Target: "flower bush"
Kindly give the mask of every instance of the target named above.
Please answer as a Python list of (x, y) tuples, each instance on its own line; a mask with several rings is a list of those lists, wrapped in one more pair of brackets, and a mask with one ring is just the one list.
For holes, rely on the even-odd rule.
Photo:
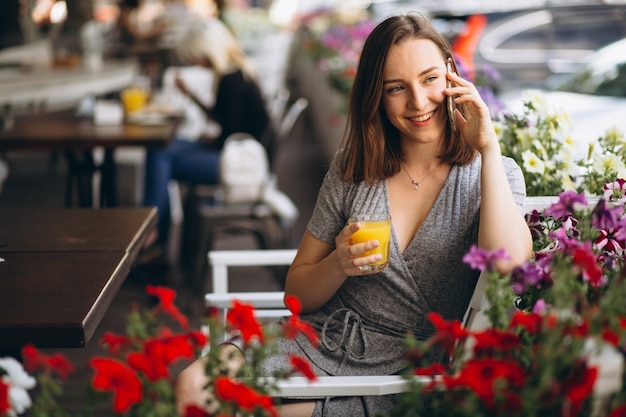
[[(260, 370), (264, 360), (274, 352), (277, 338), (286, 337), (292, 338), (302, 332), (316, 344), (318, 336), (313, 329), (299, 319), (300, 307), (297, 299), (291, 297), (287, 302), (293, 314), (283, 326), (275, 326), (270, 330), (260, 325), (254, 315), (252, 306), (235, 302), (227, 314), (225, 327), (215, 308), (208, 308), (206, 320), (207, 333), (190, 329), (188, 319), (174, 304), (176, 292), (169, 288), (149, 285), (146, 289), (148, 294), (157, 297), (159, 303), (155, 308), (141, 310), (134, 307), (127, 317), (126, 333), (120, 335), (107, 332), (100, 342), (106, 353), (89, 359), (88, 365), (93, 373), (85, 398), (75, 411), (64, 409), (72, 400), (64, 396), (63, 383), (75, 369), (74, 365), (62, 354), (49, 355), (29, 344), (22, 349), (23, 365), (12, 357), (0, 358), (0, 416), (15, 416), (28, 410), (28, 415), (33, 417), (92, 416), (97, 412), (111, 409), (115, 414), (133, 417), (170, 417), (178, 415), (173, 388), (173, 378), (170, 368), (181, 359), (193, 360), (204, 350), (212, 360), (207, 362), (206, 372), (213, 380), (207, 388), (213, 401), (209, 404), (211, 414), (191, 405), (184, 413), (185, 417), (218, 416), (277, 416), (277, 411), (270, 393), (278, 381), (297, 372), (315, 380), (307, 359), (295, 356), (290, 358), (292, 368), (273, 375), (274, 379), (260, 378)], [(218, 346), (224, 339), (225, 332), (242, 335), (244, 356), (252, 358), (237, 370), (229, 369), (230, 358), (220, 356)], [(172, 329), (172, 324), (180, 328), (177, 334)], [(168, 321), (164, 324), (160, 320), (164, 314)], [(35, 390), (32, 401), (28, 390)]]
[(550, 106), (540, 92), (533, 90), (524, 91), (523, 111), (519, 114), (501, 112), (500, 117), (496, 124), (503, 154), (512, 157), (522, 169), (526, 182), (527, 193), (534, 196), (547, 195), (555, 195), (564, 190), (574, 190), (593, 195), (602, 195), (602, 189), (605, 183), (613, 179), (626, 177), (626, 142), (623, 133), (613, 128), (606, 131), (605, 135), (594, 141), (590, 141), (586, 152), (578, 153), (582, 138), (573, 138), (572, 133), (573, 124), (568, 114)]
[(365, 10), (359, 9), (336, 8), (331, 10), (320, 10), (303, 18), (301, 25), (301, 46), (311, 57), (321, 71), (327, 74), (330, 85), (347, 99), (349, 95), (357, 69), (362, 48), (367, 37), (376, 25)]
[[(623, 383), (626, 348), (626, 270), (624, 266), (624, 250), (626, 243), (626, 218), (624, 214), (624, 179), (605, 185), (603, 197), (591, 205), (584, 194), (571, 190), (562, 192), (557, 202), (540, 213), (535, 211), (527, 215), (527, 221), (532, 231), (535, 250), (532, 260), (505, 275), (495, 271), (495, 262), (507, 255), (501, 251), (488, 252), (473, 247), (463, 260), (473, 267), (489, 273), (486, 295), (488, 302), (486, 327), (480, 330), (464, 329), (459, 321), (447, 321), (435, 313), (429, 315), (437, 332), (429, 340), (420, 342), (410, 339), (411, 348), (407, 357), (412, 365), (408, 374), (413, 383), (411, 392), (401, 396), (401, 401), (392, 416), (496, 416), (519, 417), (544, 416), (626, 416), (626, 388)], [(432, 365), (422, 363), (424, 356), (434, 346), (440, 346), (450, 360)], [(415, 382), (414, 375), (425, 377), (426, 383)]]

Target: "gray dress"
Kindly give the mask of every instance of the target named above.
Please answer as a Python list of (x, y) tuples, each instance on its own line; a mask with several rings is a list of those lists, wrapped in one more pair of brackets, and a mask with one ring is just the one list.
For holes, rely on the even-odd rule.
[[(410, 330), (420, 339), (426, 339), (434, 330), (425, 315), (433, 310), (448, 320), (462, 319), (474, 289), (479, 273), (462, 262), (462, 257), (477, 240), (479, 220), (481, 159), (479, 154), (473, 162), (465, 166), (453, 166), (445, 183), (426, 219), (404, 252), (400, 252), (394, 231), (391, 242), (389, 266), (377, 274), (365, 276), (349, 277), (327, 304), (318, 311), (302, 316), (320, 332), (321, 346), (313, 348), (303, 336), (294, 341), (284, 341), (281, 351), (296, 352), (307, 357), (320, 375), (375, 375), (398, 374), (406, 365), (402, 358), (406, 350), (405, 337)], [(332, 163), (321, 187), (316, 205), (307, 230), (318, 239), (333, 245), (336, 237), (351, 215), (369, 212), (390, 213), (387, 180), (370, 187), (367, 183), (351, 184), (343, 181), (335, 159)], [(318, 402), (314, 416), (356, 416), (384, 414), (393, 406), (394, 396), (356, 398), (348, 397), (328, 398)], [(507, 178), (521, 213), (525, 197), (525, 185), (521, 170), (512, 159), (503, 157)], [(285, 367), (284, 355), (267, 364), (268, 368)]]

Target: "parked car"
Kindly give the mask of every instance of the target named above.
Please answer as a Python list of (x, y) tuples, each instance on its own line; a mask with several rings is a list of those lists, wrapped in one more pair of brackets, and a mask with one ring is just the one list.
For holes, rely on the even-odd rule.
[(548, 87), (543, 83), (555, 74), (568, 75), (580, 68), (580, 64), (595, 51), (626, 36), (626, 4), (555, 3), (543, 7), (500, 13), (487, 13), (488, 23), (483, 32), (479, 41), (474, 59), (477, 66), (487, 65), (495, 69), (501, 76), (502, 83), (499, 87), (502, 92), (531, 87)]
[[(608, 128), (615, 127), (626, 135), (626, 37), (600, 49), (589, 56), (582, 68), (557, 85), (552, 89), (543, 89), (539, 90), (549, 105), (556, 109), (564, 110), (570, 116), (573, 126), (572, 137), (576, 140), (586, 143), (597, 139), (604, 135)], [(504, 94), (499, 97), (508, 111), (521, 112), (523, 105), (523, 96), (521, 91)]]

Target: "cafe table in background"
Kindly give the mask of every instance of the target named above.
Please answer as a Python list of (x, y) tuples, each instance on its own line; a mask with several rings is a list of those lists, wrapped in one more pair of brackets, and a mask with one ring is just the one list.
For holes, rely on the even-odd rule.
[[(97, 207), (113, 207), (117, 205), (117, 190), (116, 167), (114, 156), (115, 149), (121, 147), (164, 147), (173, 137), (180, 119), (178, 115), (170, 115), (146, 122), (124, 120), (115, 124), (96, 124), (93, 117), (78, 117), (73, 109), (57, 112), (40, 114), (18, 118), (10, 130), (0, 132), (0, 151), (23, 150), (64, 152), (68, 167), (65, 191), (65, 207), (74, 206), (74, 197), (76, 193), (79, 207), (94, 207), (93, 179), (96, 173), (100, 175), (100, 181)], [(103, 161), (97, 161), (94, 157), (94, 149), (104, 149)]]

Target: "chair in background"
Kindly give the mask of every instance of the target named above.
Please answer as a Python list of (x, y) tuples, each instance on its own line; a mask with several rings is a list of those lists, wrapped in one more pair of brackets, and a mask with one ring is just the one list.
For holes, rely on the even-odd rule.
[[(205, 305), (218, 308), (224, 318), (233, 301), (237, 300), (253, 305), (256, 310), (256, 315), (260, 320), (275, 319), (289, 314), (283, 303), (283, 291), (230, 292), (228, 270), (235, 267), (252, 266), (290, 265), (296, 254), (297, 249), (282, 249), (280, 250), (228, 250), (208, 251), (207, 257), (212, 273), (212, 292), (205, 294)], [(317, 382), (310, 382), (304, 377), (294, 377), (278, 382), (278, 391), (272, 395), (278, 396), (309, 397), (340, 396), (387, 395), (405, 392), (409, 387), (409, 382), (400, 375), (358, 377), (352, 376), (337, 376), (321, 377)], [(485, 328), (488, 324), (486, 317), (481, 313), (487, 306), (485, 292), (489, 274), (482, 272), (479, 277), (462, 322), (465, 328), (477, 331)], [(559, 197), (527, 197), (524, 208), (527, 213), (536, 210), (540, 211), (557, 201)], [(424, 383), (430, 382), (429, 378), (423, 378)]]
[[(187, 246), (182, 252), (189, 257), (184, 260), (186, 265), (191, 265), (191, 274), (197, 282), (189, 283), (192, 288), (203, 292), (204, 288), (198, 288), (197, 284), (202, 283), (206, 267), (206, 254), (213, 246), (214, 237), (218, 234), (247, 234), (253, 236), (259, 249), (283, 248), (291, 245), (291, 231), (298, 214), (297, 208), (285, 194), (281, 192), (274, 171), (274, 162), (281, 148), (292, 135), (294, 127), (308, 106), (308, 101), (303, 98), (298, 98), (282, 112), (281, 118), (277, 117), (281, 107), (285, 108), (289, 92), (278, 92), (273, 106), (275, 130), (275, 142), (268, 156), (270, 163), (270, 175), (266, 184), (264, 195), (257, 201), (240, 204), (225, 204), (221, 196), (220, 186), (201, 186), (189, 187), (181, 193), (180, 187), (170, 187), (171, 191), (179, 193), (172, 198), (185, 202), (183, 206), (185, 237), (184, 241)], [(178, 241), (170, 244), (179, 245)], [(185, 194), (184, 200), (181, 194)]]

